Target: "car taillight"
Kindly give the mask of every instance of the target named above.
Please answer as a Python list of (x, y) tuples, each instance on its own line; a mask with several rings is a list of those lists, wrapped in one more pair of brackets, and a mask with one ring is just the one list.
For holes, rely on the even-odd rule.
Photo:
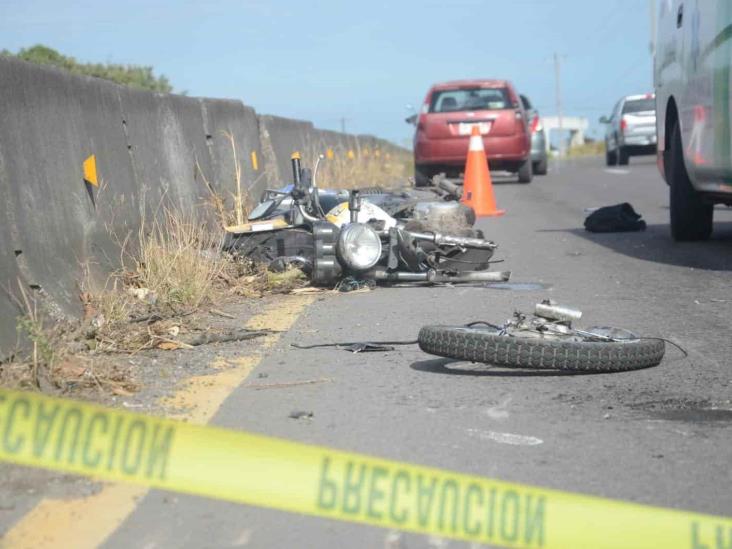
[(620, 122), (620, 131), (624, 133), (627, 127), (627, 122), (623, 117)]
[(538, 115), (534, 115), (533, 120), (532, 118), (530, 129), (531, 133), (535, 133), (542, 130), (543, 128), (540, 119)]

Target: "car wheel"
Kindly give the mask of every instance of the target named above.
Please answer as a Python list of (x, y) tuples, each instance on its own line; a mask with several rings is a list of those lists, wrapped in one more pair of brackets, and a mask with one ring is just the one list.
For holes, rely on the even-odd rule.
[(530, 158), (529, 158), (519, 166), (518, 173), (518, 179), (519, 183), (530, 183), (533, 177), (532, 162)]
[(605, 156), (606, 160), (606, 165), (609, 166), (615, 166), (617, 163), (617, 151), (611, 151), (608, 147), (607, 142), (606, 144), (606, 152)]
[(415, 164), (414, 170), (415, 176), (415, 187), (423, 187), (430, 186), (431, 182), (430, 174), (428, 170), (423, 166)]
[(533, 174), (538, 175), (547, 175), (548, 171), (548, 161), (546, 156), (540, 160), (533, 165)]
[(629, 155), (627, 149), (624, 147), (620, 146), (618, 149), (617, 153), (618, 159), (618, 164), (621, 165), (628, 165), (629, 161)]
[(670, 189), (670, 221), (672, 237), (677, 241), (690, 241), (705, 240), (709, 238), (712, 232), (713, 216), (714, 211), (713, 204), (706, 203), (700, 194), (693, 187), (685, 166), (679, 126), (677, 124), (673, 129), (669, 163), (667, 167), (667, 172)]

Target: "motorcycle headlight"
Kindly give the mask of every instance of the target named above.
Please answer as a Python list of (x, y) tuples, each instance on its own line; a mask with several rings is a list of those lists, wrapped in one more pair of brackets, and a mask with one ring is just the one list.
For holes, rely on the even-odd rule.
[(381, 239), (374, 229), (367, 225), (358, 223), (353, 223), (343, 227), (340, 232), (336, 249), (338, 256), (345, 264), (350, 269), (356, 271), (365, 271), (375, 266), (380, 259), (382, 250)]

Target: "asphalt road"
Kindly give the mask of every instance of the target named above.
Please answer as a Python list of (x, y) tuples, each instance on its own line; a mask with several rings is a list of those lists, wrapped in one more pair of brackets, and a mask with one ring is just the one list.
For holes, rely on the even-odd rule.
[[(502, 218), (482, 220), (478, 225), (501, 246), (497, 252), (518, 283), (540, 283), (545, 289), (498, 290), (481, 287), (396, 288), (318, 299), (254, 372), (272, 384), (329, 377), (324, 383), (261, 391), (240, 388), (230, 396), (212, 422), (219, 425), (501, 479), (667, 507), (724, 515), (732, 514), (732, 381), (730, 323), (732, 316), (732, 212), (720, 208), (711, 242), (676, 244), (669, 239), (667, 190), (651, 158), (632, 159), (628, 169), (606, 170), (597, 158), (564, 165), (526, 186), (502, 179), (495, 184), (498, 202), (508, 213)], [(289, 343), (415, 338), (420, 326), (431, 323), (464, 323), (478, 319), (499, 322), (547, 297), (585, 311), (584, 325), (618, 325), (644, 335), (670, 338), (688, 350), (688, 359), (671, 347), (660, 367), (630, 373), (570, 376), (498, 369), (437, 359), (409, 346), (390, 353), (352, 354), (337, 350), (296, 350)], [(468, 547), (464, 544), (152, 490), (104, 545), (108, 548), (303, 547)], [(648, 222), (647, 232), (595, 235), (583, 231), (584, 209), (629, 201)], [(312, 411), (311, 419), (290, 419), (293, 410)]]

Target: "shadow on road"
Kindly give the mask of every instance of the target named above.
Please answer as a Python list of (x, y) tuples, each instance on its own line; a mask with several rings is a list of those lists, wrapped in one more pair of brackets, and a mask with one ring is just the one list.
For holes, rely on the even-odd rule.
[[(608, 372), (581, 372), (554, 370), (511, 369), (491, 366), (486, 364), (477, 364), (446, 358), (439, 358), (413, 362), (409, 367), (417, 371), (438, 374), (464, 376), (491, 377), (549, 377), (583, 375), (596, 375)], [(457, 367), (451, 365), (458, 365)]]
[(679, 243), (672, 240), (668, 225), (664, 224), (648, 225), (646, 231), (618, 233), (592, 233), (580, 228), (557, 230), (541, 230), (537, 232), (561, 232), (573, 234), (627, 256), (643, 260), (670, 265), (713, 271), (732, 271), (732, 222), (715, 222), (712, 238), (708, 241)]

